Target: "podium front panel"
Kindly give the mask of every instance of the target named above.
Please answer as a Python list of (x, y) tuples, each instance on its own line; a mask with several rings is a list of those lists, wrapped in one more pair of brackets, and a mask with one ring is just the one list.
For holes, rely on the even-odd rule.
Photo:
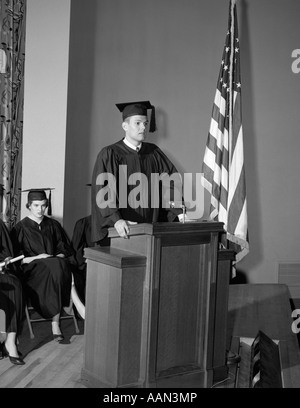
[[(226, 375), (225, 342), (215, 337), (215, 331), (226, 339), (225, 327), (217, 321), (216, 309), (222, 309), (216, 290), (228, 291), (229, 278), (218, 285), (218, 250), (219, 234), (223, 231), (221, 222), (196, 226), (176, 225), (139, 225), (136, 229), (131, 227), (131, 235), (128, 240), (113, 235), (110, 248), (88, 248), (86, 252), (88, 270), (85, 341), (85, 356), (82, 377), (90, 386), (101, 387), (174, 387), (178, 388), (197, 387), (209, 387), (213, 384), (214, 372), (220, 370), (221, 375)], [(219, 297), (227, 301), (226, 293)]]

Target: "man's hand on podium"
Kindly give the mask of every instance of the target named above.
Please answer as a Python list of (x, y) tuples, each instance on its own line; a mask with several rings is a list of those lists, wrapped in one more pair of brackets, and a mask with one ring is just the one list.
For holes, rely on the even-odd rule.
[(128, 235), (130, 232), (130, 227), (128, 226), (137, 224), (137, 222), (128, 221), (121, 219), (114, 224), (114, 226), (118, 233), (120, 237), (127, 239), (128, 239)]

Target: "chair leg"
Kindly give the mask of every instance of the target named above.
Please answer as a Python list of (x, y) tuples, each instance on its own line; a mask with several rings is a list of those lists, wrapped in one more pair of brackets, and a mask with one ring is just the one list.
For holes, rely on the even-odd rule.
[(75, 315), (73, 315), (73, 318), (75, 329), (76, 334), (79, 334), (80, 332), (78, 325), (77, 320)]
[[(25, 308), (25, 312), (29, 330), (31, 339), (34, 339), (35, 337), (32, 326), (30, 314), (28, 307), (26, 304)], [(79, 334), (80, 332), (75, 314), (66, 317), (64, 316), (63, 315), (62, 319), (68, 319), (72, 318), (74, 323), (75, 329), (76, 334)], [(44, 319), (40, 318), (42, 319), (37, 319), (34, 321), (52, 320), (50, 319)]]
[(30, 334), (30, 338), (33, 339), (35, 338), (34, 333), (33, 331), (31, 322), (29, 313), (27, 305), (25, 305), (25, 312), (27, 321)]

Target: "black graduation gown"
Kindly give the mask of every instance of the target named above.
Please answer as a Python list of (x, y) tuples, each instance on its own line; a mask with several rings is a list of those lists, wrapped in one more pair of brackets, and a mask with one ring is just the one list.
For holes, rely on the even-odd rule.
[[(73, 253), (69, 240), (59, 222), (44, 215), (43, 221), (39, 224), (27, 217), (26, 217), (14, 226), (11, 232), (12, 242), (17, 255), (22, 254), (26, 257), (35, 256), (44, 253), (52, 255), (52, 257), (35, 260), (27, 264), (22, 264), (24, 288), (27, 295), (29, 297), (33, 307), (45, 318), (51, 318), (62, 311), (62, 308), (70, 304), (71, 288), (72, 276), (70, 264), (68, 259)], [(64, 254), (65, 258), (55, 256), (61, 253)]]
[[(84, 256), (84, 249), (89, 247), (93, 247), (97, 244), (91, 241), (91, 215), (78, 219), (74, 227), (71, 243), (74, 251), (74, 257), (72, 257), (72, 262), (75, 267), (72, 270), (73, 273), (75, 286), (81, 300), (85, 305), (86, 274), (87, 267), (86, 263), (86, 259)], [(105, 246), (109, 245), (109, 239), (104, 239), (98, 245)]]
[(80, 271), (85, 271), (86, 267), (86, 260), (84, 256), (84, 249), (88, 247), (93, 247), (94, 243), (91, 240), (91, 215), (78, 219), (74, 227), (71, 243), (75, 253), (74, 255), (77, 266)]
[(75, 268), (73, 269), (73, 273), (75, 286), (81, 301), (85, 304), (86, 275), (86, 261), (84, 257), (84, 248), (95, 246), (91, 241), (91, 215), (78, 220), (75, 225), (73, 232), (71, 243), (74, 250), (74, 260)]
[[(7, 270), (0, 271), (0, 309), (5, 310), (6, 332), (12, 332), (19, 333), (21, 330), (21, 326), (24, 316), (24, 307), (22, 287), (21, 282), (15, 274), (15, 268), (13, 264), (7, 265)], [(0, 262), (2, 262), (8, 257), (13, 257), (12, 245), (7, 228), (2, 220), (0, 220)]]
[[(165, 172), (167, 175), (178, 174), (176, 168), (159, 147), (154, 144), (143, 142), (140, 151), (137, 152), (129, 147), (121, 140), (104, 148), (99, 152), (95, 164), (92, 177), (92, 217), (91, 240), (94, 242), (102, 240), (107, 234), (107, 228), (114, 226), (115, 222), (121, 219), (132, 221), (139, 223), (151, 223), (159, 221), (174, 221), (179, 213), (183, 211), (177, 208), (171, 209), (162, 204), (162, 191), (160, 190), (154, 195), (151, 189), (151, 175), (156, 174), (161, 175)], [(110, 174), (114, 176), (116, 183), (116, 189), (112, 188), (116, 193), (115, 205), (110, 208), (100, 208), (99, 205), (101, 194), (100, 190), (104, 187), (104, 191), (109, 188), (105, 184), (99, 185), (99, 174)], [(134, 173), (140, 173), (146, 176), (147, 183), (137, 181), (124, 187), (124, 180), (128, 180)], [(145, 204), (133, 208), (128, 197), (134, 198), (133, 190), (141, 188), (141, 194), (137, 200)], [(173, 201), (175, 188), (171, 187), (170, 201)], [(119, 171), (121, 165), (126, 167), (126, 175)], [(102, 197), (102, 202), (107, 201), (108, 194)], [(121, 192), (118, 187), (119, 185), (123, 187)]]

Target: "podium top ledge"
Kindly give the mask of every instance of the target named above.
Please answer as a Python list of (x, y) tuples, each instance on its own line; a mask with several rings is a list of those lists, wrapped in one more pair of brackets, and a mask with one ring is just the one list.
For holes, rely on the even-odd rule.
[[(212, 232), (219, 233), (225, 232), (223, 227), (225, 223), (213, 221), (198, 221), (196, 222), (188, 222), (184, 223), (178, 222), (158, 222), (150, 224), (151, 223), (143, 223), (134, 225), (130, 225), (130, 231), (129, 236), (144, 235), (160, 235), (173, 234), (180, 233), (178, 234), (189, 233), (205, 233)], [(108, 229), (108, 237), (111, 238), (119, 237), (118, 233), (114, 227)]]

